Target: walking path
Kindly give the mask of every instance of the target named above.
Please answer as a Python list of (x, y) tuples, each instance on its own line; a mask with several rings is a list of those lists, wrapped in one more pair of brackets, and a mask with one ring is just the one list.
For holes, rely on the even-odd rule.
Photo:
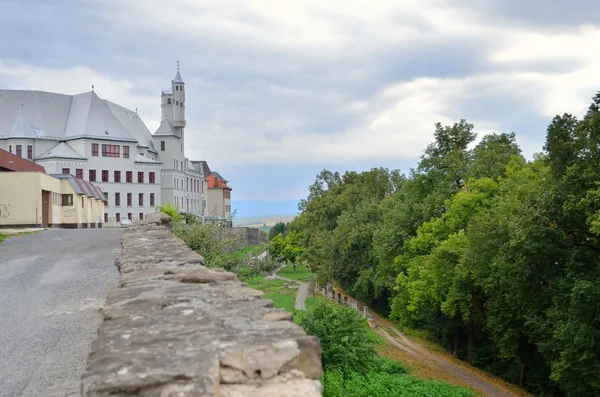
[(305, 302), (308, 296), (309, 284), (305, 283), (299, 281), (286, 278), (278, 275), (277, 272), (281, 270), (283, 267), (279, 268), (273, 275), (273, 277), (290, 282), (297, 283), (299, 284), (295, 302), (295, 310), (305, 310)]

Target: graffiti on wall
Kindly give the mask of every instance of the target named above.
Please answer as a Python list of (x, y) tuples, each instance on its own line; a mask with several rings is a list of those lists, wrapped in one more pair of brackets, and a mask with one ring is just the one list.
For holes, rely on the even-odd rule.
[(8, 208), (8, 205), (0, 204), (0, 218), (5, 219), (5, 218), (9, 218), (11, 214)]
[(63, 216), (66, 217), (71, 217), (76, 215), (77, 213), (76, 209), (72, 209), (64, 211)]

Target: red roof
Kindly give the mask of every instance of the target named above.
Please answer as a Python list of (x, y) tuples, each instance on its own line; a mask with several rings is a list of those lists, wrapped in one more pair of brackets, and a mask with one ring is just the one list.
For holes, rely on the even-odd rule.
[(44, 167), (22, 158), (14, 154), (8, 152), (4, 150), (0, 149), (0, 171), (10, 171), (33, 172), (37, 172), (46, 173)]

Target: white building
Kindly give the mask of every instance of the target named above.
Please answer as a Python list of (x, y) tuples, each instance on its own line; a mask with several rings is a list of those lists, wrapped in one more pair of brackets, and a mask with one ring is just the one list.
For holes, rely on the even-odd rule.
[(0, 148), (42, 165), (48, 174), (71, 174), (96, 184), (106, 193), (108, 200), (105, 209), (105, 225), (116, 224), (123, 218), (138, 219), (155, 210), (155, 206), (165, 203), (172, 203), (183, 211), (202, 216), (206, 205), (204, 195), (206, 184), (201, 166), (197, 168), (185, 156), (185, 86), (178, 69), (169, 91), (163, 91), (161, 97), (162, 123), (153, 135), (136, 112), (100, 98), (92, 91), (77, 95), (66, 95), (40, 91), (0, 90)]

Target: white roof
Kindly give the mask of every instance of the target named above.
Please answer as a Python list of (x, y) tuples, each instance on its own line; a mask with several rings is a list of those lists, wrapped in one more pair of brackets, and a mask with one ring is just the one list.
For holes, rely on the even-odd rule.
[(145, 163), (162, 164), (162, 162), (160, 161), (154, 160), (148, 157), (144, 156), (140, 154), (136, 154), (135, 162), (140, 163)]
[(82, 156), (66, 142), (61, 142), (53, 147), (48, 151), (39, 156), (36, 157), (36, 160), (55, 158), (79, 159), (83, 160), (86, 159)]
[(166, 118), (164, 118), (161, 123), (154, 135), (163, 135), (163, 136), (167, 135), (171, 135), (175, 136), (176, 135), (173, 127), (169, 120)]
[(139, 145), (147, 147), (154, 151), (151, 133), (136, 113), (111, 102), (102, 100), (92, 91), (77, 95), (67, 95), (37, 91), (11, 90), (0, 90), (0, 138), (25, 134), (27, 137), (32, 131), (38, 139), (71, 139), (83, 137), (113, 140), (137, 141)]

